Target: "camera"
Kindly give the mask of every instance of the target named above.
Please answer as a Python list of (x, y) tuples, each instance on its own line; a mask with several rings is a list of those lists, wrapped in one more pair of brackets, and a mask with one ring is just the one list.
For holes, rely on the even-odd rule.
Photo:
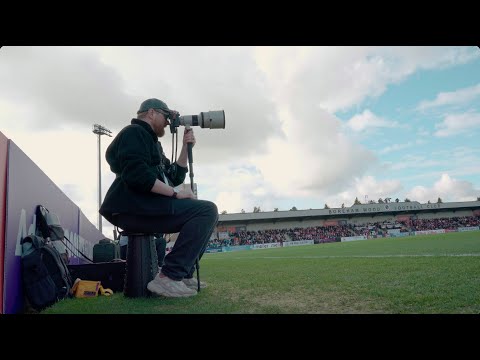
[(172, 133), (176, 133), (176, 128), (181, 125), (184, 126), (200, 126), (201, 128), (218, 129), (225, 129), (225, 114), (224, 110), (218, 110), (216, 111), (201, 112), (197, 115), (187, 115), (181, 116), (176, 112), (171, 112), (169, 116), (170, 122), (170, 129)]

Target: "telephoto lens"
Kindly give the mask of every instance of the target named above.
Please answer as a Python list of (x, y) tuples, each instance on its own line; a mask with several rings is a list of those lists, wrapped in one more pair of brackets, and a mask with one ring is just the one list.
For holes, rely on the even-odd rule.
[(199, 126), (202, 128), (219, 129), (225, 129), (225, 114), (224, 110), (219, 110), (215, 111), (202, 112), (197, 115), (187, 115), (179, 117), (179, 125)]

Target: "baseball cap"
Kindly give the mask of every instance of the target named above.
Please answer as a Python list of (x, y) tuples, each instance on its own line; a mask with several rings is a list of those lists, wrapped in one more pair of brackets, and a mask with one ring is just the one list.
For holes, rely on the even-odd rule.
[(166, 103), (160, 100), (155, 98), (151, 98), (146, 100), (142, 102), (138, 111), (137, 110), (137, 114), (147, 111), (151, 108), (154, 109), (159, 109), (164, 111), (170, 114), (170, 110), (166, 104)]

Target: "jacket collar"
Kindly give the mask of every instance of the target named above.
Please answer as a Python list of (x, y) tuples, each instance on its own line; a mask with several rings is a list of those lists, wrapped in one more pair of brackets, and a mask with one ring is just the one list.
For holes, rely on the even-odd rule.
[(151, 135), (155, 142), (159, 141), (158, 140), (158, 137), (150, 125), (146, 122), (142, 120), (135, 118), (134, 117), (131, 121), (131, 124), (136, 124), (141, 126), (142, 127)]

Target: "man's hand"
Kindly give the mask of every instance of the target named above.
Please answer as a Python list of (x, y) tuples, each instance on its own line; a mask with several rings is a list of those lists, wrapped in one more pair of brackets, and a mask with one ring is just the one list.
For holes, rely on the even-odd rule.
[(183, 144), (185, 145), (188, 143), (192, 143), (192, 147), (194, 146), (196, 142), (194, 134), (193, 129), (189, 128), (191, 129), (185, 129), (184, 131), (183, 140)]
[(177, 194), (177, 199), (197, 199), (196, 195), (192, 192), (191, 188), (187, 188), (180, 190)]
[(187, 167), (188, 156), (187, 152), (188, 148), (187, 144), (190, 143), (194, 146), (196, 141), (195, 138), (193, 130), (191, 128), (189, 129), (185, 128), (183, 138), (183, 145), (179, 156), (176, 162), (177, 162), (178, 165), (183, 167)]

